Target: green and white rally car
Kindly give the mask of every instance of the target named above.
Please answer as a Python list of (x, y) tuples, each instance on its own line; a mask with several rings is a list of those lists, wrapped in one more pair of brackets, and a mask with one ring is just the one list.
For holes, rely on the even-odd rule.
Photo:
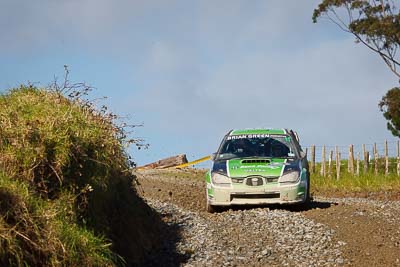
[(213, 165), (206, 175), (206, 183), (207, 211), (212, 212), (219, 206), (250, 204), (282, 204), (307, 203), (310, 198), (310, 178), (306, 154), (302, 151), (297, 133), (287, 129), (247, 129), (243, 130), (231, 130), (223, 139), (218, 150), (212, 157)]

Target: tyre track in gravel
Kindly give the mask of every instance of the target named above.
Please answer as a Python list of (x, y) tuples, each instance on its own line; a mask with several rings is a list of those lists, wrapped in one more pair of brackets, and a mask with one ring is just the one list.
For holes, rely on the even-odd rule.
[[(400, 266), (399, 202), (338, 198), (318, 198), (305, 210), (297, 210), (288, 206), (270, 206), (236, 207), (214, 214), (205, 213), (205, 194), (204, 171), (192, 170), (182, 171), (153, 170), (138, 173), (138, 191), (161, 215), (166, 223), (179, 228), (181, 236), (173, 242), (166, 238), (165, 249), (159, 253), (164, 265), (171, 266), (181, 265), (190, 266), (355, 266)], [(163, 255), (171, 252), (171, 245), (181, 256), (180, 261), (171, 259), (167, 264), (168, 255)], [(157, 258), (148, 265), (158, 265)]]

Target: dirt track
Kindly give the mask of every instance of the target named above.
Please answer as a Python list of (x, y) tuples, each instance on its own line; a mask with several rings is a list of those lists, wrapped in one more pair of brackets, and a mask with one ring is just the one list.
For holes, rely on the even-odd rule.
[(400, 266), (400, 202), (355, 198), (327, 198), (323, 196), (314, 196), (314, 200), (307, 209), (299, 210), (282, 206), (235, 207), (216, 214), (205, 213), (205, 188), (203, 171), (146, 171), (138, 174), (138, 191), (152, 206), (160, 212), (166, 222), (179, 228), (180, 237), (166, 243), (170, 247), (165, 249), (165, 253), (175, 245), (174, 255), (180, 257), (166, 262), (168, 254), (153, 260), (152, 264), (159, 264), (162, 260), (164, 265), (211, 266), (267, 266)]

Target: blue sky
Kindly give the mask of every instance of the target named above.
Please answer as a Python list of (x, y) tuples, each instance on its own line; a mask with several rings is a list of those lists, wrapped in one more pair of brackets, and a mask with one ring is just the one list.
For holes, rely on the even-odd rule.
[(383, 94), (399, 83), (378, 57), (327, 21), (313, 24), (311, 18), (313, 9), (320, 1), (162, 1), (94, 0), (44, 1), (0, 0), (0, 90), (4, 91), (21, 83), (32, 82), (45, 85), (52, 81), (54, 76), (63, 77), (63, 65), (69, 65), (71, 81), (84, 81), (96, 87), (93, 97), (108, 96), (107, 103), (115, 113), (129, 116), (130, 123), (145, 124), (133, 134), (146, 139), (150, 146), (147, 150), (128, 150), (140, 165), (176, 154), (186, 153), (191, 160), (214, 152), (224, 134), (232, 128), (281, 127), (293, 128), (298, 131), (304, 145), (342, 145), (381, 142), (385, 139), (395, 140), (386, 129), (386, 123), (377, 105)]

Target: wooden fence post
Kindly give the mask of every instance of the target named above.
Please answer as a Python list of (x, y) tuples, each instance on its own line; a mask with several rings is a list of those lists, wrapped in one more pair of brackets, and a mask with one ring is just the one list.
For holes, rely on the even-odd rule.
[(359, 176), (360, 172), (360, 152), (357, 152), (357, 156), (356, 169), (356, 175)]
[(315, 145), (312, 145), (311, 148), (311, 163), (310, 170), (311, 168), (310, 172), (313, 173), (315, 172)]
[(368, 171), (368, 154), (370, 154), (366, 151), (366, 147), (364, 143), (362, 146), (363, 150), (363, 154), (364, 166), (363, 165), (364, 169), (364, 173), (367, 173)]
[(374, 171), (375, 175), (378, 175), (378, 162), (379, 156), (377, 148), (376, 143), (374, 143), (374, 149), (373, 147), (374, 153)]
[(353, 145), (349, 145), (349, 150), (348, 167), (348, 172), (352, 174), (350, 175), (354, 175), (354, 149)]
[(340, 157), (339, 153), (338, 146), (335, 147), (336, 153), (336, 177), (338, 181), (340, 178)]
[(322, 148), (322, 155), (321, 170), (321, 176), (325, 177), (326, 175), (326, 149), (325, 144)]
[(332, 175), (332, 168), (333, 154), (333, 150), (330, 150), (328, 162), (328, 177), (331, 177)]
[(389, 173), (389, 164), (388, 149), (388, 144), (386, 139), (385, 141), (385, 175), (388, 175)]

